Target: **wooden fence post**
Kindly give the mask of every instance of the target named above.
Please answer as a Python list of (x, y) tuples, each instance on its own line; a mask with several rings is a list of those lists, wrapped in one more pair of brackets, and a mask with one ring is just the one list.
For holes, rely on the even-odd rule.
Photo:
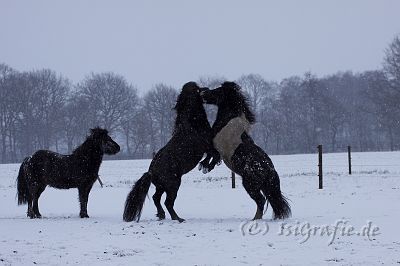
[(352, 169), (351, 160), (351, 146), (348, 146), (348, 159), (349, 175), (353, 174), (352, 173)]
[(232, 187), (234, 190), (235, 186), (235, 174), (232, 170), (231, 175), (232, 183)]
[(318, 159), (319, 175), (318, 173), (319, 179), (319, 189), (323, 189), (323, 177), (322, 154), (322, 145), (318, 145)]

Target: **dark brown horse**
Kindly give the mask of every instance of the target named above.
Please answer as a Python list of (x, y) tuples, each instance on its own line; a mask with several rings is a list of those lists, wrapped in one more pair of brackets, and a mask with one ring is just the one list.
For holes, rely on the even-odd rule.
[(149, 169), (135, 184), (127, 197), (123, 217), (124, 221), (131, 221), (135, 220), (139, 221), (144, 202), (151, 183), (155, 184), (156, 190), (153, 199), (157, 209), (157, 216), (160, 219), (165, 219), (165, 212), (162, 207), (160, 202), (162, 194), (165, 192), (166, 196), (165, 204), (172, 220), (184, 221), (184, 219), (180, 218), (173, 208), (181, 182), (181, 177), (195, 167), (206, 153), (213, 159), (210, 163), (208, 162), (202, 165), (207, 172), (213, 169), (216, 164), (220, 162), (220, 157), (218, 153), (214, 148), (212, 142), (212, 133), (200, 95), (201, 91), (207, 90), (207, 88), (201, 88), (194, 82), (189, 82), (184, 85), (177, 101), (175, 108), (177, 115), (175, 126), (172, 137), (169, 141), (162, 149), (158, 151), (151, 163)]
[(104, 154), (115, 154), (120, 151), (120, 147), (108, 134), (107, 130), (99, 128), (94, 128), (83, 144), (73, 151), (72, 155), (63, 155), (47, 150), (40, 150), (29, 157), (25, 158), (20, 168), (17, 180), (18, 205), (28, 204), (27, 216), (31, 218), (41, 218), (38, 205), (38, 201), (41, 194), (45, 189), (47, 185), (59, 189), (63, 189), (78, 188), (80, 204), (80, 218), (88, 218), (87, 209), (88, 197), (91, 189), (94, 183), (98, 178), (98, 173)]
[[(221, 87), (215, 89), (202, 92), (202, 98), (206, 103), (218, 106), (218, 111), (216, 119), (213, 125), (213, 142), (215, 147), (221, 155), (226, 165), (233, 171), (242, 177), (243, 186), (249, 195), (257, 203), (257, 209), (254, 219), (262, 219), (264, 207), (266, 200), (270, 202), (273, 209), (275, 219), (283, 219), (291, 216), (291, 210), (287, 200), (281, 193), (279, 176), (269, 156), (258, 146), (254, 142), (249, 134), (250, 127), (255, 121), (255, 117), (250, 109), (246, 98), (241, 91), (241, 88), (233, 82), (224, 82)], [(204, 164), (208, 165), (209, 157), (199, 164)]]

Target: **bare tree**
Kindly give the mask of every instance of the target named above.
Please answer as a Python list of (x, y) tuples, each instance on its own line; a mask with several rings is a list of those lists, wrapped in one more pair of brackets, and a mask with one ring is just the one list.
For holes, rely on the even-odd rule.
[(384, 105), (390, 110), (387, 110), (385, 120), (386, 124), (389, 129), (389, 133), (391, 145), (391, 150), (394, 150), (396, 148), (394, 144), (395, 143), (394, 136), (398, 136), (400, 133), (400, 120), (398, 119), (400, 116), (400, 52), (400, 35), (397, 35), (392, 41), (389, 45), (385, 52), (385, 56), (383, 64), (383, 70), (386, 75), (386, 78), (389, 83), (381, 80), (386, 86), (382, 85), (381, 88), (381, 94), (383, 94), (386, 99)]
[[(121, 126), (122, 132), (125, 138), (125, 145), (127, 149), (127, 155), (130, 156), (134, 155), (137, 151), (140, 144), (138, 143), (136, 138), (135, 133), (138, 129), (144, 126), (141, 120), (142, 119), (141, 115), (144, 115), (141, 113), (142, 105), (141, 101), (135, 92), (135, 97), (132, 97), (128, 112), (126, 114), (121, 120)], [(131, 147), (133, 144), (133, 148)]]
[(37, 138), (40, 148), (49, 149), (52, 142), (59, 131), (61, 131), (63, 114), (62, 111), (68, 95), (70, 91), (70, 82), (66, 79), (56, 74), (55, 72), (47, 69), (36, 71), (28, 72), (29, 85), (29, 89), (33, 91), (34, 107), (33, 111), (37, 124), (36, 126)]
[(388, 78), (392, 84), (393, 88), (395, 92), (398, 97), (400, 96), (400, 34), (393, 39), (393, 40), (385, 51), (385, 55), (383, 65), (383, 69)]
[[(280, 104), (279, 99), (274, 99), (266, 98), (263, 103), (260, 111), (258, 120), (260, 125), (260, 134), (266, 150), (273, 153), (277, 154), (281, 153), (284, 134), (283, 133), (284, 124), (283, 121), (283, 110), (284, 106)], [(275, 141), (274, 145), (272, 144), (273, 142), (272, 137)]]
[(168, 141), (173, 129), (175, 117), (175, 113), (173, 109), (175, 105), (178, 93), (174, 88), (161, 83), (154, 86), (152, 90), (147, 93), (144, 98), (144, 105), (148, 115), (148, 119), (152, 122), (150, 126), (152, 130), (151, 138), (152, 148), (154, 152), (159, 148), (164, 146)]
[[(277, 85), (271, 82), (267, 82), (261, 75), (257, 74), (250, 74), (246, 75), (242, 75), (236, 82), (241, 86), (249, 100), (252, 110), (256, 113), (256, 117), (260, 117), (262, 106), (264, 104), (268, 104), (271, 102), (267, 100), (274, 97), (276, 93), (277, 89)], [(261, 146), (266, 149), (268, 148), (265, 139), (263, 131), (263, 126), (257, 122), (253, 127), (251, 133), (255, 141)]]
[(391, 104), (393, 99), (390, 97), (396, 97), (391, 93), (392, 89), (392, 85), (383, 71), (367, 71), (361, 76), (365, 79), (367, 86), (366, 95), (373, 104), (368, 106), (367, 107), (367, 111), (373, 113), (377, 123), (382, 126), (385, 130), (388, 136), (390, 149), (391, 151), (395, 150), (396, 146), (396, 135), (398, 135), (399, 127), (399, 120), (398, 105)]
[(137, 103), (137, 93), (135, 88), (126, 81), (124, 77), (111, 72), (104, 73), (96, 74), (93, 73), (89, 76), (85, 78), (83, 82), (79, 83), (77, 87), (79, 92), (87, 101), (90, 107), (88, 111), (93, 113), (92, 117), (94, 117), (96, 121), (92, 121), (91, 126), (101, 126), (106, 128), (111, 131), (116, 130), (121, 124), (122, 120), (129, 116), (129, 112), (131, 112), (131, 105)]
[(64, 114), (63, 121), (63, 129), (64, 133), (63, 136), (66, 142), (67, 148), (68, 153), (71, 153), (76, 145), (84, 140), (88, 130), (96, 119), (97, 118), (93, 117), (94, 113), (90, 111), (90, 105), (87, 99), (75, 91), (74, 93), (71, 93), (63, 109)]
[(274, 92), (272, 84), (263, 79), (261, 75), (257, 74), (251, 74), (247, 75), (242, 75), (236, 82), (244, 89), (247, 94), (254, 112), (258, 112), (263, 101), (268, 97), (272, 97)]
[(13, 133), (14, 139), (18, 138), (21, 149), (21, 155), (25, 156), (32, 153), (34, 149), (49, 149), (51, 144), (57, 141), (57, 136), (61, 129), (61, 123), (63, 115), (62, 110), (70, 88), (68, 81), (50, 70), (43, 70), (20, 73), (16, 75), (13, 81), (13, 92), (15, 99), (15, 111), (18, 113), (15, 125), (16, 130)]
[(11, 141), (9, 138), (9, 143), (7, 143), (7, 137), (10, 136), (10, 131), (14, 124), (16, 120), (17, 113), (15, 109), (15, 99), (12, 85), (15, 72), (12, 68), (4, 64), (0, 64), (0, 125), (1, 147), (0, 161), (3, 163), (7, 162), (7, 144), (11, 146)]
[(135, 113), (132, 122), (134, 124), (131, 128), (130, 133), (130, 144), (131, 142), (130, 154), (137, 158), (144, 158), (148, 157), (152, 154), (153, 150), (151, 147), (151, 142), (152, 138), (150, 137), (155, 134), (152, 131), (152, 124), (149, 113), (147, 113), (147, 109), (142, 105)]
[(301, 95), (302, 80), (299, 76), (294, 76), (283, 80), (280, 84), (280, 92), (276, 100), (277, 101), (276, 108), (281, 111), (279, 113), (281, 118), (274, 121), (281, 124), (282, 142), (282, 149), (287, 153), (297, 153), (304, 151), (305, 143), (304, 133), (302, 131), (303, 126), (302, 123), (303, 117), (300, 112), (303, 103), (300, 101)]

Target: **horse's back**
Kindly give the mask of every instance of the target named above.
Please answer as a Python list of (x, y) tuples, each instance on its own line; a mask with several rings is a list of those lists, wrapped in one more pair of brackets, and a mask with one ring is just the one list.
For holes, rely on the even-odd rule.
[(58, 153), (47, 150), (37, 150), (31, 157), (29, 164), (33, 177), (37, 181), (39, 181), (44, 184), (49, 185), (56, 188), (70, 188), (71, 186), (69, 178), (70, 170), (68, 166), (69, 158), (70, 156), (66, 155), (62, 155)]
[(63, 155), (52, 151), (46, 150), (38, 150), (32, 155), (30, 160), (31, 164), (44, 165), (49, 166), (53, 165), (57, 167), (64, 162), (68, 160), (69, 155)]
[(68, 157), (68, 155), (63, 155), (56, 152), (55, 152), (48, 150), (39, 150), (35, 152), (31, 157), (46, 158), (61, 158)]
[(154, 158), (151, 163), (149, 171), (157, 175), (157, 174), (161, 175), (166, 173), (171, 174), (177, 174), (181, 175), (185, 174), (195, 168), (203, 156), (206, 151), (206, 146), (202, 138), (198, 136), (185, 135), (178, 133), (174, 134), (167, 144), (161, 149), (157, 152)]

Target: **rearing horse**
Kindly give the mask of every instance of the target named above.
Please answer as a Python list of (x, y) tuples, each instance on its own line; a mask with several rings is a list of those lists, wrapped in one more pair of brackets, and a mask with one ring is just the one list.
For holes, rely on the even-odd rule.
[[(242, 177), (243, 186), (249, 195), (257, 203), (257, 210), (253, 219), (262, 219), (264, 207), (266, 200), (270, 202), (273, 209), (275, 219), (283, 219), (291, 216), (291, 210), (287, 200), (282, 194), (280, 188), (280, 179), (269, 156), (258, 146), (254, 142), (248, 134), (251, 126), (255, 121), (255, 117), (250, 109), (246, 97), (241, 93), (241, 89), (235, 82), (224, 82), (219, 88), (202, 92), (201, 94), (204, 101), (209, 104), (217, 105), (218, 109), (217, 116), (212, 128), (214, 136), (213, 141), (215, 147), (221, 155), (226, 165), (233, 171)], [(209, 156), (200, 163), (201, 166), (208, 165)]]
[(160, 219), (165, 219), (165, 212), (162, 207), (160, 201), (163, 193), (166, 193), (165, 205), (173, 220), (184, 221), (174, 210), (174, 204), (181, 182), (181, 177), (195, 167), (206, 152), (212, 159), (211, 164), (207, 163), (202, 166), (209, 172), (220, 160), (219, 154), (214, 148), (212, 142), (212, 133), (203, 104), (200, 92), (208, 89), (206, 88), (201, 88), (194, 82), (189, 82), (184, 85), (180, 94), (179, 94), (175, 108), (177, 114), (174, 131), (172, 137), (166, 145), (158, 151), (151, 163), (149, 169), (135, 184), (127, 197), (123, 217), (124, 221), (131, 221), (135, 220), (139, 221), (144, 202), (151, 183), (155, 184), (156, 190), (153, 199), (157, 209), (157, 217)]

